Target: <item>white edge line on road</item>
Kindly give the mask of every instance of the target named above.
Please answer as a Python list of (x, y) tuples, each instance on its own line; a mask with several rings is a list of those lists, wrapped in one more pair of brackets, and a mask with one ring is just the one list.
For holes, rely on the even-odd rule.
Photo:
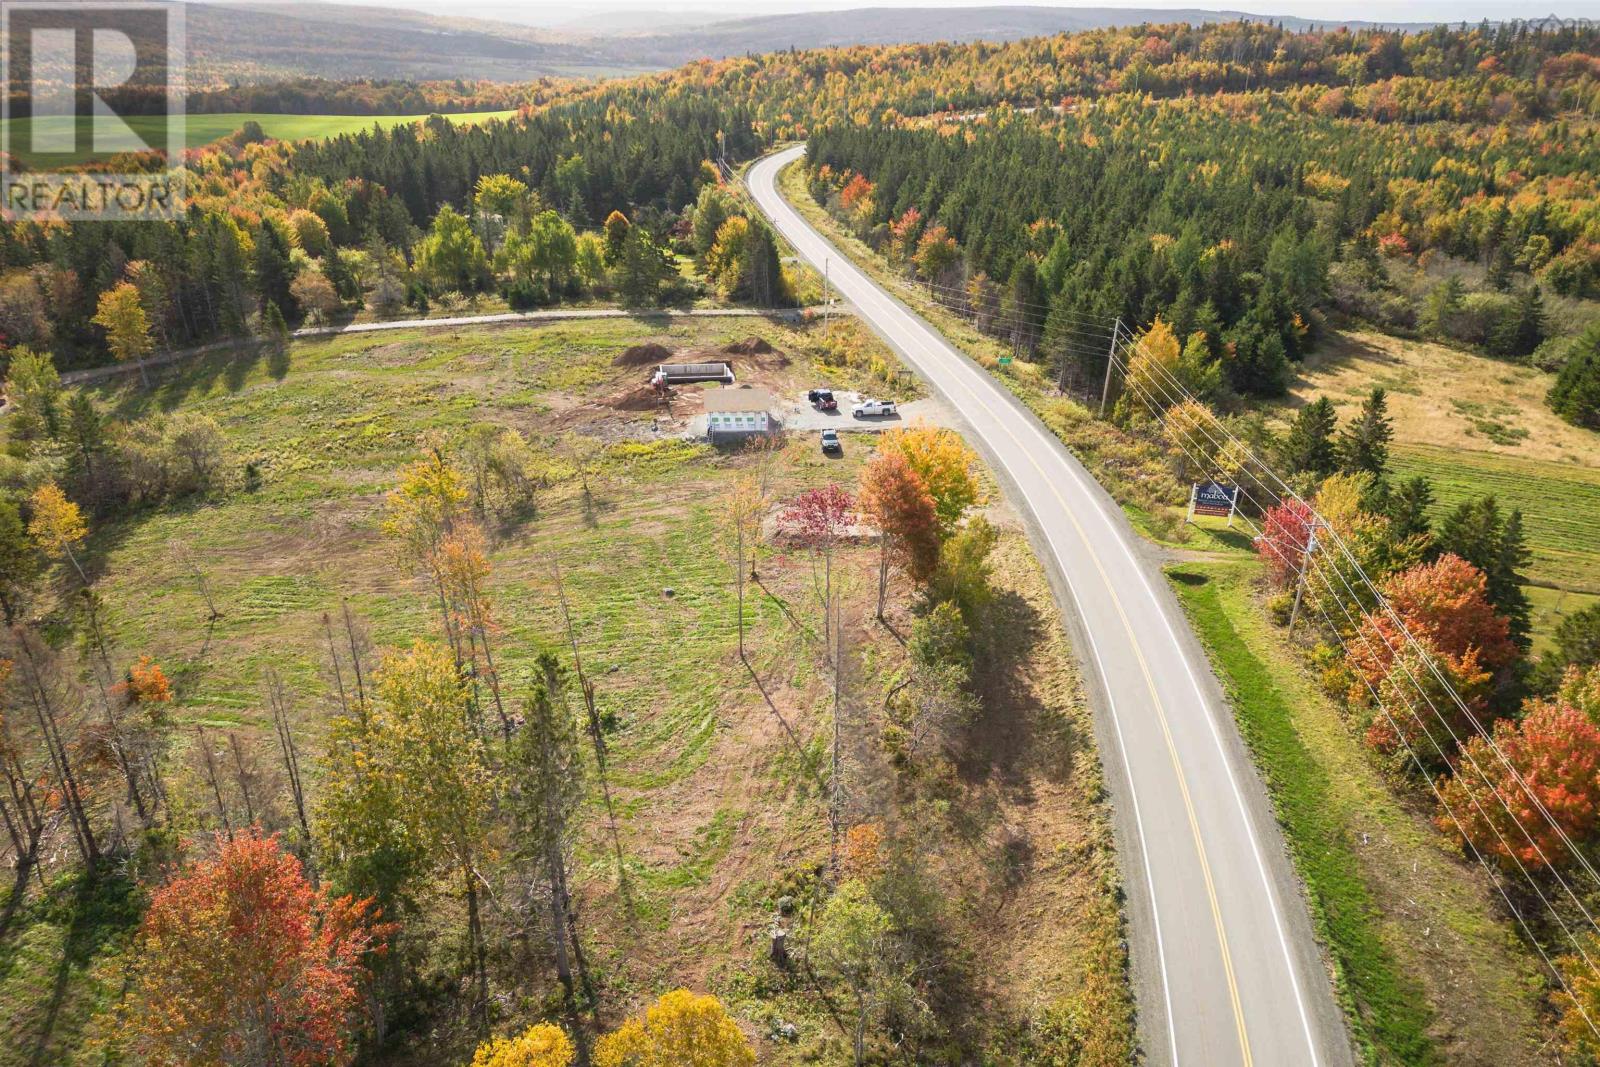
[[(1071, 463), (1064, 464), (1069, 475), (1089, 498), (1096, 513), (1111, 529), (1113, 536), (1154, 603), (1170, 640), (1178, 651), (1190, 683), (1206, 712), (1205, 717), (1217, 751), (1223, 762), (1237, 809), (1243, 822), (1261, 880), (1272, 906), (1274, 929), (1284, 956), (1313, 1067), (1319, 1063), (1316, 1044), (1295, 961), (1283, 924), (1281, 900), (1267, 871), (1256, 828), (1246, 806), (1236, 771), (1223, 743), (1214, 711), (1203, 697), (1201, 687), (1191, 659), (1177, 635), (1166, 608), (1156, 594), (1145, 568), (1135, 556), (1125, 537), (1116, 528), (1098, 495), (1083, 483), (1083, 478)], [(1157, 912), (1136, 792), (1125, 749), (1121, 754), (1133, 804), (1136, 829), (1140, 836), (1140, 849), (1145, 859), (1146, 879), (1150, 889), (1152, 912), (1155, 919), (1158, 954), (1163, 952), (1159, 916)], [(919, 316), (897, 305), (883, 294), (880, 286), (841, 254), (848, 264), (868, 285), (874, 296), (887, 302), (891, 310), (907, 318), (915, 329), (937, 335), (931, 325), (923, 326)], [(1170, 989), (1163, 955), (1160, 960), (1174, 1064), (1178, 1061), (1173, 1025)], [(1107, 677), (1093, 634), (1088, 634), (1091, 650), (1102, 678)], [(1106, 686), (1120, 748), (1123, 736), (1115, 704)], [(1063, 575), (1081, 619), (1081, 602), (1077, 592), (1063, 570)], [(958, 354), (957, 361), (968, 373), (973, 371)], [(811, 227), (790, 208), (796, 219), (805, 227)], [(1054, 544), (1054, 535), (1046, 529), (1046, 538)], [(954, 345), (944, 341), (952, 351), (958, 351)], [(774, 183), (773, 194), (781, 200)], [(774, 161), (767, 169), (777, 169)], [(987, 384), (998, 389), (991, 379)], [(925, 344), (920, 346), (928, 354)]]

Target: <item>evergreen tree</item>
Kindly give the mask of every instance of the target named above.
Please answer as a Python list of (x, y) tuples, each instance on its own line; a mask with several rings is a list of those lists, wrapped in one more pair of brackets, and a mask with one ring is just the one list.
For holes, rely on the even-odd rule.
[(1327, 397), (1320, 397), (1302, 408), (1291, 424), (1280, 445), (1280, 459), (1289, 474), (1308, 473), (1320, 478), (1333, 474), (1337, 470), (1335, 441), (1334, 437), (1337, 419), (1333, 403)]
[(17, 622), (24, 600), (41, 572), (41, 560), (33, 543), (28, 537), (16, 503), (8, 498), (0, 498), (0, 607), (6, 626), (12, 626)]
[(1548, 392), (1547, 401), (1552, 410), (1564, 419), (1576, 425), (1600, 429), (1600, 321), (1589, 326), (1577, 340), (1567, 362), (1562, 368), (1556, 382)]
[(1420, 317), (1419, 324), (1424, 334), (1437, 338), (1447, 338), (1452, 336), (1455, 322), (1463, 307), (1465, 294), (1464, 285), (1458, 276), (1451, 275), (1436, 285), (1427, 295)]
[(785, 289), (780, 257), (771, 229), (764, 223), (757, 221), (751, 224), (744, 244), (742, 272), (747, 283), (751, 302), (759, 307), (783, 306), (789, 302)]
[(1401, 481), (1388, 490), (1384, 498), (1382, 511), (1389, 518), (1391, 535), (1398, 541), (1432, 533), (1428, 513), (1433, 503), (1431, 486), (1426, 477), (1418, 475)]
[(641, 227), (628, 227), (624, 234), (617, 264), (617, 290), (625, 305), (631, 307), (654, 307), (660, 300), (661, 289), (667, 270), (661, 253)]
[(548, 887), (551, 943), (555, 946), (558, 977), (562, 983), (569, 1018), (576, 1034), (580, 1032), (574, 971), (582, 984), (585, 1001), (592, 998), (568, 881), (572, 849), (576, 840), (577, 813), (584, 799), (584, 771), (577, 722), (564, 700), (557, 662), (553, 654), (541, 653), (536, 664), (537, 673), (530, 696), (522, 705), (523, 723), (507, 748), (507, 775), (513, 784), (507, 801), (516, 831), (518, 857), (531, 870), (541, 873)]
[(1485, 574), (1487, 596), (1498, 612), (1509, 620), (1511, 635), (1520, 647), (1527, 649), (1532, 608), (1522, 588), (1525, 580), (1520, 572), (1531, 558), (1525, 544), (1520, 510), (1503, 517), (1493, 494), (1461, 503), (1441, 521), (1437, 530), (1434, 547), (1435, 554), (1454, 553), (1475, 566)]
[(1497, 322), (1488, 339), (1487, 348), (1492, 354), (1504, 358), (1522, 358), (1532, 353), (1545, 338), (1545, 323), (1541, 290), (1537, 284), (1522, 291), (1518, 296), (1512, 309)]
[(1381, 481), (1385, 473), (1388, 459), (1388, 447), (1393, 435), (1392, 424), (1387, 414), (1386, 393), (1382, 387), (1374, 387), (1362, 405), (1359, 413), (1340, 433), (1337, 449), (1340, 468), (1345, 473), (1366, 473)]
[[(1533, 671), (1532, 685), (1537, 692), (1551, 692), (1559, 685), (1567, 669), (1571, 667), (1587, 670), (1600, 663), (1600, 603), (1566, 616), (1556, 627), (1551, 639), (1551, 647), (1544, 652)], [(0, 535), (0, 545), (4, 545), (4, 538)]]
[(264, 222), (256, 235), (256, 282), (261, 311), (266, 314), (269, 306), (275, 309), (281, 318), (287, 321), (294, 317), (295, 305), (290, 290), (293, 269), (288, 243), (275, 225)]

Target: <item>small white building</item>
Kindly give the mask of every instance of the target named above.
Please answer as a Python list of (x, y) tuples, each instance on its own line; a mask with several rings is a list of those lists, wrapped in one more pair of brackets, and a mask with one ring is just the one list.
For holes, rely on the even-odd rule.
[(773, 432), (776, 422), (771, 413), (774, 398), (766, 389), (746, 387), (709, 390), (703, 394), (706, 413), (708, 437), (713, 441)]

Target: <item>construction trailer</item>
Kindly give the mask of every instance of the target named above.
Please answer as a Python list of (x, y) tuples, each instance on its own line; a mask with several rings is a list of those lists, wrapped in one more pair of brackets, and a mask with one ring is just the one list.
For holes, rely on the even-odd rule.
[(772, 412), (773, 396), (767, 389), (746, 387), (714, 389), (704, 393), (708, 438), (712, 443), (737, 441), (754, 435), (774, 433), (778, 428), (778, 423)]

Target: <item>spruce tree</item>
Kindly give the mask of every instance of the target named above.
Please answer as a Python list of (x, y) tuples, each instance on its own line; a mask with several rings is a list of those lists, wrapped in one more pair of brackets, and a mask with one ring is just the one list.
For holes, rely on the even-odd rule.
[(1431, 533), (1431, 526), (1428, 514), (1433, 502), (1431, 486), (1426, 477), (1418, 475), (1402, 481), (1390, 488), (1385, 495), (1383, 512), (1389, 517), (1391, 534), (1397, 541)]
[(1393, 435), (1392, 424), (1387, 414), (1386, 393), (1382, 387), (1374, 387), (1362, 405), (1359, 413), (1341, 432), (1337, 448), (1340, 469), (1347, 473), (1365, 473), (1381, 480), (1385, 473), (1388, 459), (1388, 447)]
[(1509, 620), (1512, 639), (1526, 650), (1531, 622), (1531, 606), (1522, 588), (1525, 580), (1520, 572), (1531, 558), (1525, 543), (1520, 510), (1503, 517), (1493, 494), (1461, 503), (1439, 525), (1434, 545), (1436, 554), (1453, 553), (1477, 567), (1485, 576), (1487, 598), (1500, 614)]
[(1293, 421), (1280, 446), (1280, 459), (1289, 474), (1309, 473), (1321, 478), (1331, 474), (1337, 469), (1334, 435), (1337, 421), (1335, 409), (1328, 398), (1320, 397), (1301, 409)]

